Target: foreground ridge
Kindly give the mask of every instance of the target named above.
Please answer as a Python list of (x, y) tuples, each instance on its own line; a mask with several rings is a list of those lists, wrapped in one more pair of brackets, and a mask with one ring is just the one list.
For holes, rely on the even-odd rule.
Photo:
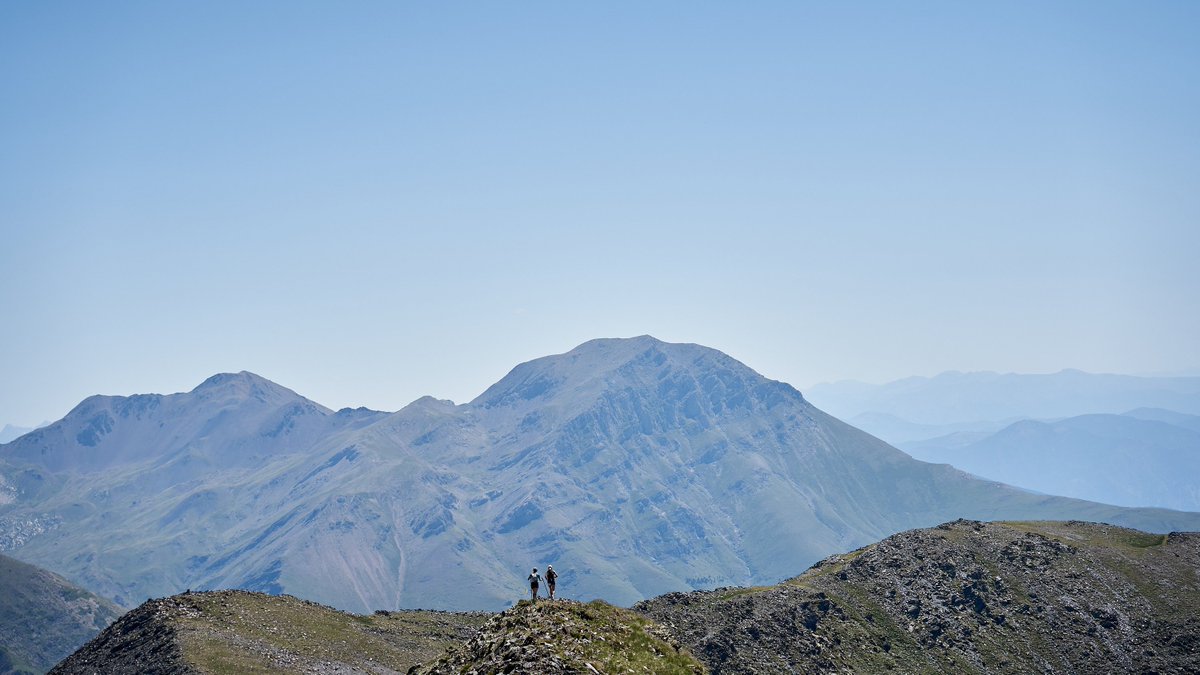
[(469, 638), (491, 614), (411, 610), (355, 615), (289, 596), (273, 596), (243, 591), (217, 591), (185, 594), (150, 600), (128, 613), (57, 666), (50, 673), (90, 675), (94, 673), (119, 674), (272, 673), (359, 673), (404, 672), (419, 661), (435, 658), (449, 646)]
[(568, 600), (543, 601), (538, 603), (522, 600), (514, 607), (492, 618), (466, 644), (451, 649), (436, 662), (409, 671), (413, 675), (447, 675), (463, 673), (537, 673), (545, 675), (563, 675), (575, 673), (648, 673), (689, 675), (707, 672), (703, 665), (677, 643), (658, 625), (630, 611), (597, 600), (585, 604)]
[(849, 553), (829, 557), (797, 577), (773, 586), (666, 594), (625, 610), (599, 601), (522, 601), (500, 614), (409, 611), (354, 615), (291, 597), (232, 591), (186, 594), (143, 603), (54, 669), (54, 673), (200, 673), (204, 672), (481, 674), (486, 673), (681, 673), (696, 674), (893, 672), (972, 673), (1200, 673), (1200, 533), (1150, 534), (1120, 527), (1075, 521), (987, 523), (959, 520), (933, 528), (907, 531)]
[(1200, 533), (1151, 534), (1112, 526), (1078, 522), (985, 523), (961, 520), (931, 528), (901, 533), (848, 554), (831, 556), (800, 576), (775, 586), (669, 594), (637, 604), (634, 609), (658, 621), (716, 674), (782, 672), (1097, 673), (1101, 672), (1200, 673)]

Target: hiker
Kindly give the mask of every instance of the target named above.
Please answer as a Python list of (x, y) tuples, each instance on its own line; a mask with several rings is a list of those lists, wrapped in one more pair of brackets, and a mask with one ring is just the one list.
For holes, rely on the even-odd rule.
[(548, 565), (545, 577), (548, 587), (548, 595), (550, 600), (553, 600), (555, 595), (556, 580), (558, 575), (554, 570), (552, 565)]
[(539, 585), (541, 578), (536, 567), (533, 567), (531, 574), (527, 577), (530, 583), (531, 601), (536, 602), (538, 594)]

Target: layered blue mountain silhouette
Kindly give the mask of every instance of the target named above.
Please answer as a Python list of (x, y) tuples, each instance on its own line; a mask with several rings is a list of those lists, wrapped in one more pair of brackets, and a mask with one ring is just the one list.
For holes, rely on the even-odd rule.
[(1193, 511), (1200, 510), (1200, 432), (1194, 428), (1199, 417), (1154, 410), (1138, 410), (1124, 415), (1092, 414), (1051, 421), (1024, 420), (1016, 422), (995, 433), (982, 435), (958, 434), (918, 442), (899, 444), (905, 451), (925, 461), (950, 463), (974, 474), (1039, 491), (1123, 505), (1156, 506)]

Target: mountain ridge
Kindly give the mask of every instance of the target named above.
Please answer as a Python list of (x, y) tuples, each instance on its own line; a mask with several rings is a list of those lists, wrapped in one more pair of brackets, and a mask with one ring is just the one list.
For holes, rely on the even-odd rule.
[(1095, 374), (1073, 369), (1065, 369), (1056, 373), (1040, 374), (947, 371), (933, 377), (915, 376), (877, 385), (858, 382), (821, 383), (808, 389), (809, 399), (838, 417), (850, 419), (866, 413), (887, 414), (914, 425), (950, 426), (1020, 418), (1048, 419), (1095, 413), (1119, 414), (1138, 407), (1163, 408), (1189, 414), (1200, 414), (1200, 377), (1147, 377), (1112, 374)]
[(1200, 666), (1196, 636), (1200, 626), (1200, 581), (1194, 573), (1200, 562), (1200, 532), (1155, 535), (1091, 522), (983, 522), (960, 520), (930, 528), (902, 532), (852, 552), (830, 556), (796, 577), (770, 587), (672, 593), (640, 603), (633, 608), (658, 622), (717, 675), (772, 672), (891, 672), (1017, 673), (1040, 672), (1195, 672)]
[[(525, 571), (534, 564), (552, 561), (576, 596), (628, 603), (670, 590), (778, 581), (797, 566), (898, 531), (958, 517), (1023, 519), (1056, 517), (1112, 521), (1151, 530), (1200, 529), (1200, 515), (1150, 509), (1129, 509), (1038, 495), (968, 476), (952, 467), (925, 464), (813, 407), (794, 387), (764, 377), (730, 356), (699, 345), (676, 345), (646, 338), (594, 340), (566, 353), (522, 363), (473, 402), (459, 405), (424, 397), (396, 412), (331, 411), (281, 387), (296, 397), (175, 397), (169, 405), (135, 397), (59, 421), (55, 435), (31, 435), (0, 447), (0, 484), (10, 485), (11, 503), (0, 505), (0, 544), (22, 558), (57, 568), (128, 605), (186, 589), (238, 588), (296, 594), (337, 607), (362, 611), (418, 606), (460, 609), (503, 608), (519, 596)], [(78, 441), (100, 411), (112, 422), (91, 447)], [(209, 386), (232, 386), (251, 377), (222, 377)], [(195, 400), (195, 415), (170, 405)]]
[(1050, 421), (1023, 420), (977, 438), (964, 436), (935, 439), (920, 443), (901, 444), (911, 455), (925, 461), (950, 463), (974, 474), (1039, 491), (1128, 506), (1136, 504), (1188, 510), (1200, 510), (1200, 488), (1192, 477), (1200, 474), (1200, 430), (1188, 429), (1168, 422), (1125, 415), (1091, 414)]
[(468, 672), (575, 673), (633, 672), (743, 675), (780, 672), (938, 672), (1004, 674), (1035, 672), (1193, 672), (1200, 668), (1200, 578), (1200, 533), (1154, 534), (1091, 522), (984, 522), (959, 520), (896, 534), (853, 551), (836, 553), (777, 585), (666, 593), (624, 609), (599, 601), (522, 601), (497, 615), (410, 611), (353, 615), (292, 597), (233, 591), (190, 593), (146, 601), (54, 668), (61, 675), (107, 672), (117, 675), (145, 672), (151, 664), (160, 672), (354, 673), (359, 672), (407, 672), (412, 675)]
[(95, 636), (123, 613), (114, 603), (87, 591), (56, 574), (0, 554), (0, 673), (43, 673)]

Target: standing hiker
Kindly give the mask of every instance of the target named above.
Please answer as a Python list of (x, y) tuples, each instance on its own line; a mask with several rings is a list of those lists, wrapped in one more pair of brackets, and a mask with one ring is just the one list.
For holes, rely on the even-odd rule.
[(552, 565), (548, 565), (545, 577), (548, 587), (548, 595), (550, 600), (554, 600), (555, 594), (556, 580), (558, 575), (554, 570)]
[(531, 601), (536, 602), (538, 594), (539, 585), (541, 578), (535, 566), (528, 578), (530, 585)]

